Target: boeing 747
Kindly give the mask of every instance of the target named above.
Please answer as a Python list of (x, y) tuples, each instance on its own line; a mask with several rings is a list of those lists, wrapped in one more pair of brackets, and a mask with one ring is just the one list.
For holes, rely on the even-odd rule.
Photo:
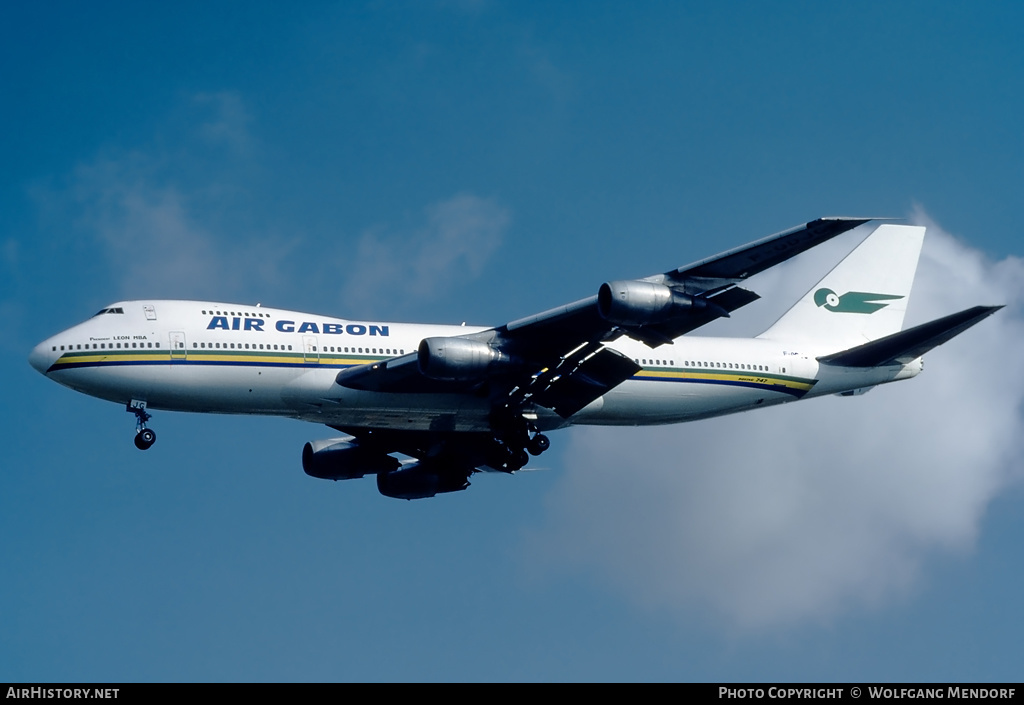
[(700, 337), (687, 334), (760, 298), (741, 285), (748, 278), (862, 224), (869, 219), (823, 218), (689, 265), (641, 279), (605, 282), (593, 296), (496, 327), (439, 326), (344, 319), (243, 304), (169, 300), (122, 301), (106, 306), (89, 319), (38, 344), (29, 357), (33, 368), (73, 390), (124, 405), (136, 418), (135, 446), (144, 451), (155, 443), (150, 410), (283, 416), (326, 425), (344, 436), (311, 441), (302, 449), (302, 468), (313, 477), (336, 480), (376, 475), (379, 491), (390, 498), (417, 499), (468, 488), (470, 475), (479, 471), (515, 472), (549, 448), (548, 432), (575, 425), (641, 425), (686, 422), (832, 394), (855, 395), (882, 384), (914, 377), (922, 370), (922, 355), (997, 311), (1000, 306), (978, 306), (902, 331), (902, 325), (925, 232), (924, 227), (882, 224), (762, 335), (749, 339)]

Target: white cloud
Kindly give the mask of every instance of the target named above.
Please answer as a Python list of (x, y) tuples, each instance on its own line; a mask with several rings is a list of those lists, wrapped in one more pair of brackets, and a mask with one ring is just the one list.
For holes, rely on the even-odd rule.
[(248, 126), (251, 118), (240, 95), (232, 90), (213, 93), (199, 93), (193, 99), (197, 105), (212, 108), (212, 114), (208, 120), (200, 126), (199, 133), (207, 141), (214, 144), (222, 144), (239, 153), (244, 153), (249, 149), (251, 144)]
[[(928, 557), (938, 551), (965, 553), (973, 547), (986, 506), (1005, 487), (1022, 479), (1024, 369), (1005, 361), (1024, 359), (1024, 325), (1019, 312), (1024, 293), (1024, 262), (1014, 257), (992, 263), (930, 222), (908, 317), (912, 325), (978, 304), (1007, 303), (1008, 307), (927, 356), (924, 374), (915, 379), (881, 387), (861, 397), (824, 399), (679, 426), (639, 429), (576, 429), (569, 435), (566, 472), (549, 500), (547, 521), (530, 543), (550, 568), (592, 571), (630, 599), (648, 607), (684, 615), (709, 614), (730, 626), (756, 629), (812, 621), (828, 621), (843, 614), (878, 607), (906, 594), (925, 574)], [(768, 299), (774, 292), (751, 286)], [(786, 266), (791, 272), (801, 267), (799, 260)]]
[[(251, 120), (243, 100), (234, 92), (194, 94), (167, 131), (176, 136), (132, 149), (112, 149), (76, 167), (64, 188), (38, 186), (32, 190), (42, 218), (52, 221), (50, 228), (67, 233), (67, 218), (91, 241), (110, 267), (110, 279), (125, 297), (222, 299), (242, 295), (263, 298), (286, 287), (287, 260), (303, 246), (302, 236), (278, 237), (252, 232), (246, 208), (253, 197), (245, 190), (252, 172), (259, 170), (248, 127)], [(299, 274), (306, 280), (320, 277), (334, 282), (339, 276), (338, 262), (346, 262), (345, 272), (351, 272), (341, 288), (347, 305), (360, 302), (365, 310), (383, 301), (428, 299), (453, 288), (453, 282), (477, 277), (499, 246), (510, 221), (509, 211), (493, 200), (463, 192), (426, 208), (422, 224), (406, 232), (392, 233), (380, 228), (366, 230), (358, 238), (338, 238), (336, 257), (325, 251), (317, 264), (305, 262)], [(17, 257), (16, 245), (9, 243), (0, 253), (7, 262)]]
[(426, 225), (409, 234), (390, 235), (378, 229), (365, 232), (361, 237), (351, 269), (355, 274), (346, 281), (344, 295), (346, 300), (370, 305), (383, 299), (431, 297), (452, 288), (452, 280), (476, 278), (499, 246), (510, 221), (509, 212), (492, 199), (485, 199), (465, 192), (428, 207)]
[(191, 218), (187, 200), (174, 186), (157, 184), (150, 168), (150, 158), (139, 153), (117, 159), (101, 160), (78, 167), (72, 192), (82, 212), (78, 224), (94, 235), (106, 254), (124, 293), (128, 295), (193, 295), (224, 279), (213, 236)]
[[(281, 279), (277, 268), (292, 246), (248, 231), (237, 231), (247, 220), (237, 214), (246, 202), (245, 184), (254, 164), (248, 159), (252, 143), (247, 131), (248, 115), (240, 95), (230, 92), (194, 95), (186, 106), (184, 126), (177, 130), (163, 127), (175, 136), (130, 149), (111, 149), (76, 167), (62, 190), (38, 186), (32, 190), (42, 218), (51, 220), (52, 229), (68, 232), (65, 216), (94, 244), (108, 266), (111, 280), (125, 297), (224, 298), (257, 287), (264, 289)], [(278, 254), (273, 259), (260, 255), (268, 250)]]

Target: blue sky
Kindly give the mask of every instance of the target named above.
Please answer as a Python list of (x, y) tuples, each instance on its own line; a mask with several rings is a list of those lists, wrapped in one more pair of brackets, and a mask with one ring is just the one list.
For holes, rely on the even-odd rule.
[[(467, 2), (238, 4), (7, 4), (0, 12), (0, 293), (4, 455), (0, 489), (0, 680), (1019, 680), (1022, 511), (1021, 424), (1024, 280), (1017, 208), (1024, 176), (1022, 7), (1016, 3), (697, 4)], [(381, 498), (372, 481), (324, 483), (301, 473), (300, 447), (326, 430), (288, 420), (157, 413), (158, 445), (143, 455), (132, 446), (133, 420), (115, 405), (78, 395), (37, 375), (25, 362), (32, 345), (120, 298), (214, 298), (358, 318), (497, 324), (592, 294), (603, 280), (661, 272), (822, 215), (895, 216), (930, 225), (909, 323), (979, 304), (1008, 304), (1007, 309), (929, 357), (923, 376), (853, 399), (830, 399), (680, 427), (556, 433), (542, 471), (475, 477), (471, 490), (416, 503)], [(858, 241), (856, 232), (760, 279), (761, 300), (713, 331), (723, 335), (757, 334)]]

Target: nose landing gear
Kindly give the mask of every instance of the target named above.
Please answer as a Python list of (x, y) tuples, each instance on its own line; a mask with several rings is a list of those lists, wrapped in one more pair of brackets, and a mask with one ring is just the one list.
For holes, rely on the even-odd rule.
[(152, 429), (144, 428), (137, 433), (134, 439), (134, 443), (137, 448), (141, 450), (147, 450), (155, 443), (156, 435)]
[(137, 428), (137, 432), (134, 441), (135, 446), (140, 450), (147, 450), (156, 442), (156, 435), (154, 431), (146, 427), (146, 423), (153, 417), (146, 411), (146, 402), (142, 401), (133, 400), (126, 406), (126, 411), (132, 413), (136, 416)]

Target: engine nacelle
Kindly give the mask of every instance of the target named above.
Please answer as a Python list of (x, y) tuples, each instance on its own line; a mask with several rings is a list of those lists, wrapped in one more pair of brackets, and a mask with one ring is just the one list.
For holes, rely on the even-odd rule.
[(332, 480), (360, 478), (367, 474), (387, 473), (401, 466), (400, 461), (379, 451), (371, 450), (354, 443), (351, 437), (310, 441), (304, 445), (302, 456), (302, 465), (305, 473), (313, 477)]
[(694, 308), (702, 308), (706, 306), (705, 301), (674, 290), (661, 284), (635, 280), (606, 282), (600, 287), (598, 295), (598, 311), (605, 320), (618, 325), (635, 326), (662, 322), (683, 311)]
[(418, 364), (420, 372), (427, 377), (438, 380), (455, 381), (469, 381), (482, 378), (489, 372), (497, 368), (511, 366), (513, 362), (509, 356), (483, 342), (455, 337), (434, 337), (421, 340), (418, 350)]
[(377, 474), (378, 491), (385, 496), (407, 500), (429, 498), (437, 494), (465, 490), (470, 484), (465, 475), (440, 473), (431, 467), (420, 462), (415, 462), (392, 472)]

